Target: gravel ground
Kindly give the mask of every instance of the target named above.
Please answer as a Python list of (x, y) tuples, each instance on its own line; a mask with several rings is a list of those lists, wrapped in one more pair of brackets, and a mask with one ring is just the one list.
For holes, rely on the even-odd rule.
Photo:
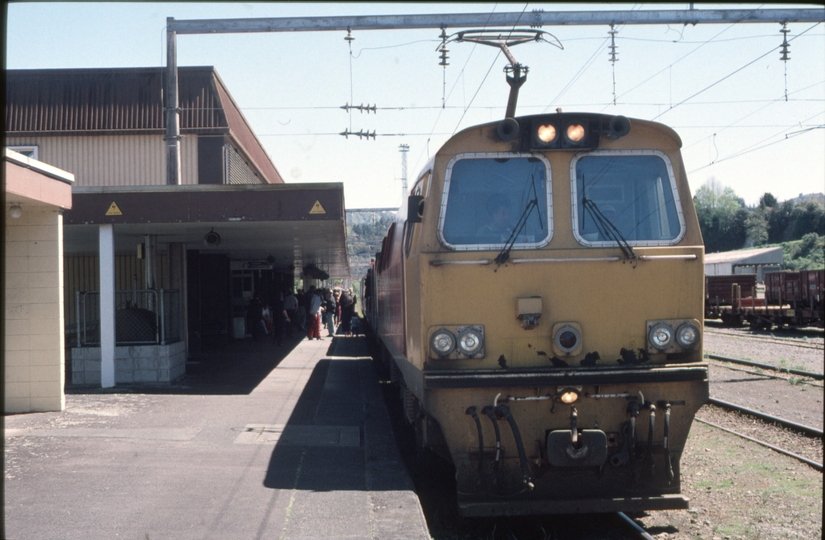
[(807, 426), (823, 429), (823, 382), (795, 377), (775, 377), (771, 375), (761, 375), (751, 370), (743, 370), (729, 364), (710, 363), (710, 397), (729, 402)]
[(781, 368), (788, 368), (822, 374), (825, 361), (823, 355), (825, 347), (822, 331), (809, 331), (786, 334), (763, 332), (755, 332), (743, 329), (719, 329), (706, 325), (704, 336), (704, 354), (712, 354), (774, 365)]
[[(691, 499), (691, 510), (655, 512), (640, 517), (636, 520), (657, 540), (757, 540), (822, 538), (823, 486), (822, 473), (802, 462), (703, 423), (694, 422), (681, 462), (683, 493)], [(822, 427), (823, 405), (822, 381), (789, 377), (773, 379), (760, 375), (711, 365), (711, 396), (740, 404), (805, 424)], [(704, 352), (819, 373), (823, 373), (822, 331), (789, 338), (781, 335), (710, 329), (705, 335)], [(790, 450), (819, 463), (823, 462), (823, 439), (812, 439), (744, 416), (711, 406), (704, 406), (696, 417)], [(791, 344), (791, 340), (805, 347)]]
[[(710, 396), (802, 424), (823, 429), (823, 381), (784, 373), (710, 360)], [(736, 358), (814, 373), (822, 373), (825, 360), (823, 353), (823, 332), (815, 331), (788, 333), (753, 332), (745, 329), (722, 329), (708, 328), (705, 334), (704, 353), (708, 354)]]
[[(783, 456), (769, 449), (696, 421), (692, 428), (681, 464), (683, 493), (690, 498), (691, 510), (653, 512), (636, 520), (657, 540), (691, 540), (701, 538), (715, 540), (736, 540), (813, 539), (822, 538), (822, 473), (792, 458)], [(703, 408), (699, 417), (711, 416)], [(728, 412), (719, 415), (731, 416)]]

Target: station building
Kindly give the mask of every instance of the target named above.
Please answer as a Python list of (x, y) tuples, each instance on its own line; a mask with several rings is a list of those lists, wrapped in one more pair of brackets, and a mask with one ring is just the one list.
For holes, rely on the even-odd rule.
[[(64, 198), (43, 202), (6, 189), (6, 327), (17, 328), (12, 312), (29, 310), (33, 297), (13, 293), (21, 277), (12, 275), (13, 268), (40, 266), (30, 246), (26, 261), (9, 259), (20, 254), (18, 227), (40, 213), (49, 214), (50, 239), (59, 233), (62, 245), (48, 267), (60, 275), (51, 291), (60, 294), (59, 322), (42, 323), (65, 344), (65, 358), (52, 363), (68, 385), (107, 386), (128, 383), (170, 383), (184, 376), (187, 357), (192, 353), (251, 335), (245, 312), (255, 296), (265, 303), (299, 282), (306, 286), (331, 278), (349, 277), (343, 185), (339, 183), (286, 184), (213, 67), (179, 67), (179, 100), (181, 112), (181, 185), (166, 185), (166, 149), (163, 103), (163, 68), (7, 70), (5, 132), (7, 188), (13, 169), (27, 169), (25, 183), (38, 174), (38, 183), (59, 183)], [(63, 397), (49, 405), (30, 398), (23, 379), (45, 377), (41, 369), (10, 370), (8, 361), (4, 365), (17, 387), (7, 378), (5, 412), (60, 410)], [(6, 338), (6, 359), (14, 346), (16, 358), (36, 356), (20, 349), (34, 346), (36, 340)], [(28, 322), (29, 331), (39, 323)]]

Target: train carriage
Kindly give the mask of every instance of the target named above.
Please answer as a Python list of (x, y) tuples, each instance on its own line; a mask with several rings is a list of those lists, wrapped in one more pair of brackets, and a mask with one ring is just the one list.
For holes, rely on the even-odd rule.
[(559, 113), (519, 117), (468, 128), (449, 139), (417, 177), (406, 206), (400, 209), (369, 275), (372, 302), (367, 316), (395, 379), (401, 386), (408, 420), (415, 425), (419, 444), (440, 454), (455, 465), (459, 510), (469, 516), (627, 511), (687, 508), (688, 500), (680, 494), (680, 460), (695, 412), (708, 398), (708, 373), (702, 352), (704, 302), (703, 243), (681, 157), (679, 135), (664, 125), (614, 115)]

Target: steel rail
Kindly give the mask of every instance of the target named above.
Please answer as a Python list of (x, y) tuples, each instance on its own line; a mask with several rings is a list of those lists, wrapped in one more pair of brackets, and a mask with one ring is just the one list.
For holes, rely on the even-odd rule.
[(812, 437), (823, 438), (823, 431), (814, 427), (796, 423), (785, 419), (764, 413), (735, 404), (710, 397), (708, 403), (730, 410), (737, 411), (785, 427)]
[(748, 436), (721, 426), (717, 424), (695, 417), (694, 419), (699, 422), (735, 435), (755, 443), (766, 447), (780, 453), (796, 459), (809, 465), (819, 471), (823, 471), (823, 464), (814, 461), (789, 451), (766, 442)]
[[(763, 371), (757, 371), (741, 367), (737, 367), (721, 363), (708, 363), (711, 365), (728, 370), (741, 372), (769, 379), (781, 380), (790, 382), (791, 378), (790, 377), (782, 376), (785, 374), (774, 374), (766, 373)], [(813, 381), (804, 383), (814, 387), (822, 387), (824, 386)]]
[(793, 374), (806, 377), (812, 378), (817, 380), (821, 380), (825, 379), (825, 374), (809, 372), (795, 369), (778, 367), (770, 364), (758, 363), (745, 360), (709, 354), (704, 355), (710, 359), (723, 361), (754, 367)]
[(646, 540), (656, 540), (648, 533), (634, 521), (623, 512), (617, 512), (617, 516), (621, 519), (637, 533), (640, 537)]
[(821, 351), (825, 348), (822, 344), (805, 342), (798, 338), (783, 338), (779, 336), (774, 336), (750, 332), (746, 334), (740, 332), (730, 331), (732, 332), (720, 331), (719, 329), (710, 327), (706, 324), (706, 333), (710, 335), (722, 336), (726, 336), (745, 339), (791, 347), (811, 349)]

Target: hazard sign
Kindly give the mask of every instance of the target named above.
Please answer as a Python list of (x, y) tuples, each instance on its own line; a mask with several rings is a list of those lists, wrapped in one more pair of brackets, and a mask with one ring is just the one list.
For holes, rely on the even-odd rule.
[(122, 214), (121, 210), (119, 208), (116, 203), (116, 202), (113, 201), (108, 209), (106, 213), (107, 216), (121, 216)]
[(326, 214), (326, 212), (322, 205), (321, 204), (317, 199), (309, 213), (312, 214)]

